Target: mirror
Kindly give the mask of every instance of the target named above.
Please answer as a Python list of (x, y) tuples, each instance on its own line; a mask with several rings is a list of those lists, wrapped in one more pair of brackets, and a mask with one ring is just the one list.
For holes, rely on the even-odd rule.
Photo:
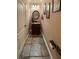
[(40, 15), (40, 14), (36, 9), (32, 14), (32, 21), (35, 21), (39, 19)]

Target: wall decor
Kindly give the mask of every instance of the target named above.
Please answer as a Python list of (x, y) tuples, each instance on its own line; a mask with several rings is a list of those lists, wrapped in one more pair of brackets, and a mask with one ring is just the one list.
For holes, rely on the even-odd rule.
[(52, 0), (52, 12), (56, 12), (61, 11), (61, 0)]
[(50, 6), (51, 8), (50, 4), (52, 3), (48, 3), (47, 5), (46, 3), (46, 18), (49, 19), (50, 19)]
[(44, 12), (43, 10), (45, 16), (46, 14), (46, 2), (44, 5)]

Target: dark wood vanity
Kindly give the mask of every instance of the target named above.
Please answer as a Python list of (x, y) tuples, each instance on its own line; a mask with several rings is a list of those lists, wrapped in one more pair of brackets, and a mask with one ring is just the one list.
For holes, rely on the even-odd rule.
[(32, 35), (40, 35), (41, 33), (41, 24), (38, 22), (34, 23), (32, 23)]

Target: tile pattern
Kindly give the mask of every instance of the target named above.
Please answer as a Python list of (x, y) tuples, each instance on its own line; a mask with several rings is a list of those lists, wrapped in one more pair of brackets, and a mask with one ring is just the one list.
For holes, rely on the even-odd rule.
[(30, 53), (31, 45), (25, 45), (24, 49), (23, 50), (22, 56), (29, 56), (30, 55), (29, 51)]
[(34, 36), (36, 37), (29, 36), (29, 38), (27, 39), (22, 52), (20, 57), (22, 57), (19, 59), (50, 59), (49, 56), (49, 54), (46, 47), (42, 38), (42, 36), (38, 37)]
[(32, 44), (30, 56), (42, 56), (41, 51), (41, 45), (39, 44)]

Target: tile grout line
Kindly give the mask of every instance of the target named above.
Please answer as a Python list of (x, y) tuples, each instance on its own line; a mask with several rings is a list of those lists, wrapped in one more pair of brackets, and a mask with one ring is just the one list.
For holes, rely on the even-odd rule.
[[(42, 43), (40, 41), (41, 49), (40, 47), (41, 51), (41, 55), (42, 59), (43, 59), (42, 55), (43, 57), (42, 50)], [(42, 39), (41, 37), (40, 40)]]
[[(28, 41), (30, 37), (31, 40), (29, 41), (31, 41), (30, 44), (27, 44), (31, 46), (30, 47), (29, 56), (25, 56), (28, 57), (29, 57), (29, 59), (32, 57), (41, 57), (43, 59), (43, 57), (50, 57), (48, 56), (43, 56), (42, 51), (42, 47), (44, 42), (45, 41), (41, 42), (43, 38), (44, 37), (39, 37), (38, 40), (39, 42), (36, 43), (41, 45), (40, 49), (41, 53), (41, 55), (39, 56), (31, 56), (31, 54), (32, 44), (36, 44), (34, 43), (32, 43), (32, 42), (34, 38), (30, 35), (29, 34)], [(25, 47), (25, 46), (24, 45), (24, 47)]]
[(31, 43), (29, 55), (29, 59), (30, 59), (31, 52), (32, 44), (32, 38), (33, 40), (32, 36), (30, 36), (31, 38)]

